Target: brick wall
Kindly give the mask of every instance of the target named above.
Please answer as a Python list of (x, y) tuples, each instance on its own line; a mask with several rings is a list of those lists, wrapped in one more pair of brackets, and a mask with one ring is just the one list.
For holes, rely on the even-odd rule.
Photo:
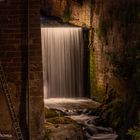
[(43, 129), (44, 118), (43, 114), (44, 108), (43, 91), (43, 83), (42, 77), (43, 79), (42, 72), (42, 63), (41, 40), (40, 21), (40, 2), (39, 0), (33, 1), (35, 0), (30, 0), (30, 22), (30, 42), (29, 61), (30, 79), (30, 107), (30, 115), (31, 127), (30, 125), (31, 131), (31, 136), (33, 140), (38, 140), (42, 139)]
[[(7, 77), (8, 85), (11, 91), (11, 96), (15, 109), (20, 120), (20, 124), (22, 125), (22, 130), (26, 137), (28, 132), (26, 131), (28, 126), (26, 118), (28, 115), (28, 109), (26, 108), (28, 103), (28, 94), (29, 96), (29, 119), (30, 139), (41, 139), (41, 133), (44, 131), (42, 130), (43, 124), (43, 102), (42, 65), (41, 51), (40, 26), (40, 1), (38, 0), (34, 1), (30, 0), (30, 9), (29, 14), (30, 23), (29, 27), (30, 33), (29, 47), (27, 41), (27, 32), (28, 28), (27, 19), (27, 0), (23, 1), (14, 0), (8, 1), (0, 2), (0, 60), (2, 63), (5, 73)], [(8, 110), (6, 104), (5, 99), (1, 89), (0, 94), (1, 101), (0, 102), (0, 132), (3, 131), (13, 132), (13, 127), (12, 129), (11, 121)], [(28, 81), (29, 83), (29, 90), (28, 87)], [(29, 53), (29, 59), (27, 58)]]

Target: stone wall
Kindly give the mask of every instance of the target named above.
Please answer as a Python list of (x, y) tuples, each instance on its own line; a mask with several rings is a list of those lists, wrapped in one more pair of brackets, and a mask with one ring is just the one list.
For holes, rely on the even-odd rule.
[[(6, 1), (0, 2), (0, 27), (1, 25), (0, 32), (0, 60), (4, 69), (6, 76), (7, 76), (8, 86), (11, 91), (11, 95), (12, 101), (14, 105), (15, 110), (20, 120), (20, 124), (24, 135), (26, 140), (28, 135), (27, 128), (29, 127), (30, 134), (30, 139), (35, 140), (40, 139), (43, 132), (43, 95), (42, 72), (42, 61), (41, 50), (40, 15), (40, 1), (38, 0), (34, 1), (30, 0), (29, 21), (30, 19), (29, 30), (30, 34), (29, 35), (29, 47), (27, 41), (28, 34), (27, 33), (28, 29), (27, 2), (26, 0), (24, 1), (12, 0), (10, 1)], [(5, 132), (14, 133), (9, 113), (3, 92), (0, 89), (0, 99), (1, 97), (0, 106), (0, 132)], [(27, 123), (29, 118), (29, 124)]]
[[(132, 63), (136, 60), (134, 56), (136, 53), (134, 50), (138, 42), (138, 38), (139, 34), (136, 30), (139, 30), (138, 23), (138, 5), (140, 4), (137, 0), (123, 1), (118, 0), (114, 2), (114, 1), (109, 0), (107, 1), (99, 0), (94, 2), (93, 9), (93, 18), (92, 26), (94, 29), (94, 33), (93, 38), (94, 42), (93, 47), (94, 51), (95, 69), (95, 81), (96, 85), (95, 90), (96, 88), (96, 94), (101, 93), (106, 93), (109, 88), (115, 88), (116, 92), (120, 94), (125, 96), (127, 94), (131, 92), (132, 87), (132, 83), (130, 82), (133, 78), (132, 79), (133, 71), (135, 67)], [(129, 89), (128, 87), (129, 84)]]
[(48, 16), (53, 16), (58, 17), (65, 21), (66, 20), (68, 20), (69, 23), (79, 26), (90, 26), (90, 4), (91, 0), (83, 0), (83, 4), (78, 3), (72, 0), (52, 0), (50, 1), (46, 0), (42, 0), (42, 4), (41, 5), (43, 6), (41, 6), (44, 11), (45, 11)]
[[(91, 66), (94, 64), (94, 73), (92, 77), (94, 79), (92, 84), (93, 92), (92, 90), (93, 96), (96, 96), (99, 100), (103, 100), (106, 105), (111, 105), (111, 107), (106, 109), (102, 115), (103, 119), (107, 121), (111, 126), (117, 130), (120, 137), (120, 139), (127, 139), (128, 129), (133, 128), (135, 124), (138, 128), (140, 126), (140, 122), (138, 118), (138, 113), (140, 109), (139, 98), (140, 88), (140, 65), (139, 63), (140, 53), (139, 49), (140, 43), (139, 39), (140, 35), (140, 28), (139, 23), (140, 19), (139, 15), (140, 13), (139, 9), (140, 3), (138, 0), (122, 0), (124, 1), (118, 0), (115, 1), (111, 0), (103, 1), (105, 0), (95, 0), (95, 2), (92, 10), (94, 14), (93, 15), (92, 25), (94, 32), (92, 36), (93, 40), (92, 50), (92, 59), (94, 62)], [(107, 102), (104, 100), (107, 99)]]

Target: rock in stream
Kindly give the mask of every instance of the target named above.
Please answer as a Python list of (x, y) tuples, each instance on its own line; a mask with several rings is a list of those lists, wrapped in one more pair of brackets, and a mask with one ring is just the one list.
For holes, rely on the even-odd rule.
[[(48, 131), (49, 129), (49, 139), (52, 140), (116, 140), (118, 136), (113, 130), (112, 128), (108, 127), (104, 127), (101, 125), (96, 126), (96, 119), (100, 117), (98, 116), (89, 115), (92, 109), (93, 109), (99, 106), (100, 105), (99, 103), (89, 99), (47, 99), (49, 100), (45, 100), (45, 106), (50, 109), (56, 109), (56, 112), (60, 112), (57, 110), (60, 110), (64, 116), (59, 118), (57, 115), (57, 119), (60, 119), (59, 121), (55, 121), (56, 118), (49, 124), (46, 123), (46, 127)], [(69, 118), (70, 118), (70, 120), (66, 120)], [(47, 123), (47, 119), (46, 117), (46, 121)]]

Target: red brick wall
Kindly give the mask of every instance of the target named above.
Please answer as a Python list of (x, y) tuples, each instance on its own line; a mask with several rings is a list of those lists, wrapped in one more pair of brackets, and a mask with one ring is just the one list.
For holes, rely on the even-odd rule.
[[(25, 125), (27, 113), (26, 105), (28, 100), (28, 94), (30, 99), (29, 108), (29, 117), (30, 121), (29, 126), (31, 139), (40, 139), (42, 131), (43, 123), (43, 101), (42, 66), (41, 50), (40, 27), (40, 1), (38, 0), (34, 1), (30, 0), (30, 9), (29, 13), (30, 13), (29, 17), (30, 21), (29, 27), (30, 35), (29, 45), (28, 47), (27, 39), (28, 33), (27, 35), (28, 28), (27, 19), (27, 0), (22, 1), (16, 0), (9, 0), (11, 1), (6, 0), (5, 2), (0, 2), (0, 60), (2, 63), (5, 73), (7, 76), (7, 80), (10, 88), (12, 92), (11, 93), (12, 100), (14, 104), (16, 112), (19, 117), (22, 127), (22, 131), (26, 134), (26, 132), (28, 125)], [(0, 131), (11, 131), (12, 129), (10, 117), (6, 106), (4, 97), (1, 91), (0, 92), (1, 93), (0, 97), (2, 101), (0, 101), (0, 117)], [(28, 82), (29, 80), (29, 95), (28, 92)], [(29, 59), (27, 58), (29, 53)]]

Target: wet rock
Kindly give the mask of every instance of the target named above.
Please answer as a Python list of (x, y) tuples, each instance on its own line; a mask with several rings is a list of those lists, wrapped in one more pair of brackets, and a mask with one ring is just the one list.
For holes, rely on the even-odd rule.
[(93, 123), (97, 126), (109, 127), (107, 126), (109, 125), (105, 122), (104, 121), (101, 117), (99, 117), (95, 119), (95, 123)]
[(83, 114), (79, 115), (75, 115), (69, 116), (70, 118), (78, 122), (79, 123), (88, 124), (86, 123), (90, 120), (92, 120), (92, 121), (99, 117), (95, 116), (90, 116)]
[(78, 109), (77, 112), (78, 115), (81, 115), (83, 113), (83, 109)]
[(68, 117), (55, 117), (47, 119), (47, 122), (54, 124), (72, 124), (77, 123), (75, 121)]
[(83, 110), (82, 114), (88, 114), (89, 110), (86, 108), (84, 109)]
[(80, 126), (75, 124), (64, 124), (66, 125), (59, 124), (59, 127), (56, 128), (54, 125), (50, 126), (49, 125), (49, 130), (50, 130), (48, 134), (49, 140), (85, 140), (84, 137), (82, 130)]
[(91, 139), (91, 135), (86, 131), (85, 130), (84, 135), (86, 140), (87, 140)]
[(9, 140), (14, 140), (14, 138), (12, 134), (6, 133), (1, 133), (0, 131), (0, 140), (6, 140), (11, 139)]
[(66, 116), (67, 114), (66, 113), (62, 111), (57, 109), (52, 109), (60, 116)]
[(93, 136), (91, 140), (116, 140), (118, 136), (115, 134), (97, 134)]
[(53, 99), (49, 99), (45, 100), (45, 106), (46, 106), (50, 108), (54, 108), (62, 111), (67, 110), (77, 110), (75, 111), (79, 110), (82, 110), (86, 108), (91, 109), (96, 108), (100, 106), (100, 103), (97, 102), (90, 99), (69, 99), (57, 98), (59, 99), (55, 98), (51, 98)]
[(54, 109), (50, 109), (45, 107), (44, 111), (45, 109), (45, 118), (50, 118), (55, 117), (67, 115), (65, 113), (60, 110)]
[[(100, 114), (100, 111), (103, 111), (97, 108), (99, 108), (99, 104), (97, 104), (94, 102), (90, 100), (87, 101), (83, 100), (74, 100), (66, 100), (68, 101), (67, 103), (64, 99), (62, 103), (59, 99), (58, 101), (54, 100), (55, 102), (56, 103), (51, 102), (49, 103), (47, 102), (49, 107), (54, 109), (50, 110), (55, 112), (57, 115), (56, 117), (55, 115), (51, 118), (47, 118), (46, 121), (47, 122), (46, 125), (51, 132), (49, 133), (50, 139), (51, 140), (61, 140), (116, 140), (117, 136), (113, 131), (112, 129), (108, 127), (108, 125), (104, 123), (103, 119), (96, 114)], [(93, 104), (96, 104), (96, 109)], [(60, 109), (61, 111), (58, 110)], [(89, 106), (90, 104), (90, 108)], [(92, 107), (93, 105), (93, 109)], [(56, 106), (56, 110), (55, 108)], [(62, 117), (61, 115), (62, 113)]]
[(85, 133), (86, 132), (91, 136), (93, 136), (93, 134), (97, 134), (98, 132), (97, 128), (93, 125), (94, 126), (86, 126), (84, 129)]
[(111, 128), (106, 128), (101, 126), (97, 126), (96, 128), (100, 134), (101, 133), (103, 132), (106, 133), (113, 133), (113, 129)]
[[(95, 119), (90, 119), (86, 121), (87, 125), (90, 124), (95, 124)], [(97, 116), (97, 118), (98, 118), (98, 117)]]

